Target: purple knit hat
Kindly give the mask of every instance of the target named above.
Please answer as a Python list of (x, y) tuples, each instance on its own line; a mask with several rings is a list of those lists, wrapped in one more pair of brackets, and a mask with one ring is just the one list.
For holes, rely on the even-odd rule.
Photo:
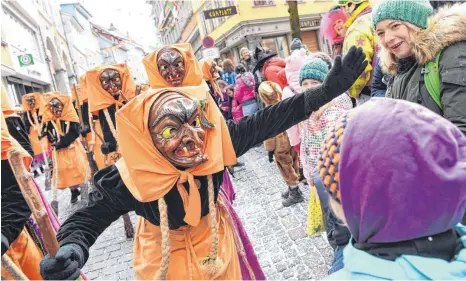
[[(409, 240), (441, 233), (454, 227), (463, 217), (466, 207), (466, 138), (457, 127), (442, 117), (419, 105), (406, 101), (381, 98), (374, 98), (352, 111), (337, 123), (338, 129), (332, 133), (323, 148), (325, 156), (320, 163), (321, 175), (333, 198), (341, 201), (350, 232), (357, 242), (384, 243)], [(338, 163), (335, 170), (332, 163)]]

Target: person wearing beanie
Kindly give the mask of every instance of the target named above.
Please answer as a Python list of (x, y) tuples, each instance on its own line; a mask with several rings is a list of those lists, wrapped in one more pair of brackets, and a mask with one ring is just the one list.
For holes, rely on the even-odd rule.
[[(282, 203), (285, 208), (304, 201), (303, 195), (299, 187), (299, 159), (298, 154), (291, 145), (286, 131), (264, 141), (265, 148), (268, 152), (269, 162), (273, 162), (274, 157), (277, 166), (283, 179), (288, 186), (287, 190), (281, 194), (283, 198)], [(261, 101), (268, 107), (278, 103), (282, 100), (282, 91), (280, 87), (276, 82), (266, 81), (261, 83), (258, 89)]]
[[(286, 63), (285, 70), (286, 80), (288, 81), (288, 85), (283, 89), (283, 99), (286, 99), (302, 93), (301, 87), (299, 81), (299, 76), (300, 70), (305, 63), (308, 58), (305, 49), (301, 48), (301, 49), (293, 51), (292, 54), (285, 59)], [(301, 128), (302, 124), (297, 124), (286, 130), (291, 144), (296, 150), (298, 154), (300, 150), (299, 146), (301, 139)]]
[[(394, 77), (387, 93), (388, 97), (419, 103), (449, 120), (459, 128), (466, 136), (466, 3), (458, 4), (441, 8), (433, 15), (433, 9), (428, 0), (386, 0), (378, 3), (374, 8), (372, 23), (381, 47), (380, 62), (383, 70)], [(435, 66), (432, 72), (426, 64), (431, 61)]]
[(297, 38), (294, 38), (291, 43), (290, 48), (291, 52), (293, 52), (295, 50), (299, 50), (304, 47), (303, 46), (301, 39)]
[(246, 68), (248, 72), (253, 72), (256, 61), (251, 55), (251, 53), (248, 48), (244, 47), (240, 49), (240, 63), (244, 65)]
[[(342, 253), (350, 238), (349, 232), (331, 212), (328, 203), (328, 197), (321, 181), (318, 176), (317, 167), (317, 161), (319, 157), (320, 148), (327, 133), (339, 117), (347, 111), (352, 108), (352, 102), (348, 95), (343, 94), (328, 103), (312, 114), (308, 119), (303, 122), (301, 133), (301, 146), (300, 157), (303, 168), (303, 172), (311, 188), (316, 190), (321, 202), (322, 215), (324, 219), (324, 225), (328, 240), (334, 251), (334, 258), (329, 273), (335, 272), (343, 267)], [(322, 84), (326, 77), (332, 65), (330, 57), (324, 53), (314, 53), (309, 61), (302, 67), (299, 77), (299, 81), (303, 90), (314, 88)], [(312, 234), (311, 223), (311, 208), (309, 208), (308, 221), (308, 234)], [(326, 60), (320, 59), (320, 56)]]
[(338, 4), (346, 10), (348, 17), (348, 19), (345, 24), (347, 28), (346, 34), (344, 39), (342, 53), (345, 55), (352, 46), (362, 47), (366, 55), (366, 58), (369, 62), (367, 67), (363, 73), (350, 89), (349, 92), (350, 97), (354, 98), (358, 106), (370, 99), (371, 95), (371, 85), (373, 73), (373, 69), (375, 68), (378, 49), (373, 29), (371, 27), (372, 9), (369, 0), (339, 0)]
[[(348, 112), (337, 121), (323, 144), (318, 166), (320, 176), (329, 195), (332, 210), (349, 228), (352, 238), (344, 251), (344, 268), (326, 278), (330, 280), (466, 280), (466, 227), (460, 223), (466, 206), (466, 138), (454, 124), (420, 105), (406, 101), (383, 98), (374, 98), (365, 104)], [(396, 119), (396, 126), (390, 121)]]

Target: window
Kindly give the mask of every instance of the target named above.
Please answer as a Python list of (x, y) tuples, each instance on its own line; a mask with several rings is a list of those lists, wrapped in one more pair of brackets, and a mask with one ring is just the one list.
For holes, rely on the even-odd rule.
[(266, 6), (271, 6), (275, 5), (275, 1), (273, 0), (254, 0), (253, 3), (253, 4), (255, 7)]

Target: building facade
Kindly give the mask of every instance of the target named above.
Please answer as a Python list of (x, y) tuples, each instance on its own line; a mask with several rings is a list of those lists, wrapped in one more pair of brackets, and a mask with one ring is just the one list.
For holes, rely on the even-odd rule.
[(148, 83), (148, 79), (142, 61), (146, 53), (141, 45), (138, 44), (129, 38), (129, 34), (123, 35), (111, 24), (109, 28), (103, 27), (91, 22), (91, 27), (93, 31), (97, 36), (103, 60), (103, 64), (114, 64), (127, 63), (133, 77), (137, 83)]
[[(254, 51), (256, 46), (261, 45), (275, 51), (279, 56), (284, 57), (290, 55), (291, 34), (287, 0), (281, 0), (230, 1), (226, 0), (221, 1), (205, 0), (202, 8), (205, 12), (216, 8), (235, 7), (237, 13), (226, 17), (222, 17), (211, 19), (207, 19), (204, 13), (199, 13), (199, 17), (201, 36), (210, 35), (215, 41), (215, 46), (219, 48), (222, 58), (229, 58), (239, 62), (239, 50), (244, 47)], [(302, 41), (311, 51), (328, 50), (326, 43), (321, 38), (319, 31), (321, 16), (333, 5), (333, 1), (322, 1), (300, 0), (298, 6), (298, 10), (300, 17), (301, 33)]]
[[(239, 50), (244, 47), (254, 51), (256, 46), (261, 45), (273, 50), (283, 58), (290, 54), (291, 35), (287, 0), (253, 0), (249, 1), (233, 0), (215, 0), (179, 1), (174, 0), (154, 1), (147, 0), (152, 6), (152, 15), (162, 38), (163, 44), (171, 44), (181, 42), (191, 43), (197, 58), (202, 58), (202, 39), (207, 35), (212, 37), (215, 41), (215, 46), (219, 49), (222, 59), (229, 58), (235, 61), (239, 61)], [(329, 47), (319, 34), (321, 16), (333, 5), (333, 1), (311, 0), (300, 0), (298, 6), (300, 20), (302, 41), (312, 51), (329, 51)]]
[(21, 97), (27, 93), (36, 92), (59, 91), (66, 94), (70, 92), (70, 86), (75, 80), (69, 53), (61, 24), (58, 1), (50, 0), (40, 0), (6, 1), (2, 0), (2, 26), (8, 26), (8, 28), (2, 28), (2, 72), (2, 82), (6, 88), (11, 102), (16, 105), (21, 104)]
[(92, 15), (80, 2), (74, 1), (69, 3), (62, 3), (60, 6), (62, 20), (66, 37), (68, 41), (70, 48), (72, 63), (74, 71), (77, 74), (78, 78), (88, 70), (93, 68), (103, 63), (103, 58), (101, 52), (98, 38), (92, 31), (90, 21)]

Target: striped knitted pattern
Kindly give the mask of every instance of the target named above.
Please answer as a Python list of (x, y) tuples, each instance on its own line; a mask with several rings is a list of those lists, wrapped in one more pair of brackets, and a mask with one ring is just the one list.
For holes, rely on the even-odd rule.
[(349, 118), (349, 114), (347, 111), (336, 123), (332, 130), (329, 133), (326, 139), (322, 145), (321, 152), (317, 165), (320, 177), (324, 185), (327, 189), (329, 193), (336, 201), (340, 202), (339, 173), (340, 151), (344, 133)]

